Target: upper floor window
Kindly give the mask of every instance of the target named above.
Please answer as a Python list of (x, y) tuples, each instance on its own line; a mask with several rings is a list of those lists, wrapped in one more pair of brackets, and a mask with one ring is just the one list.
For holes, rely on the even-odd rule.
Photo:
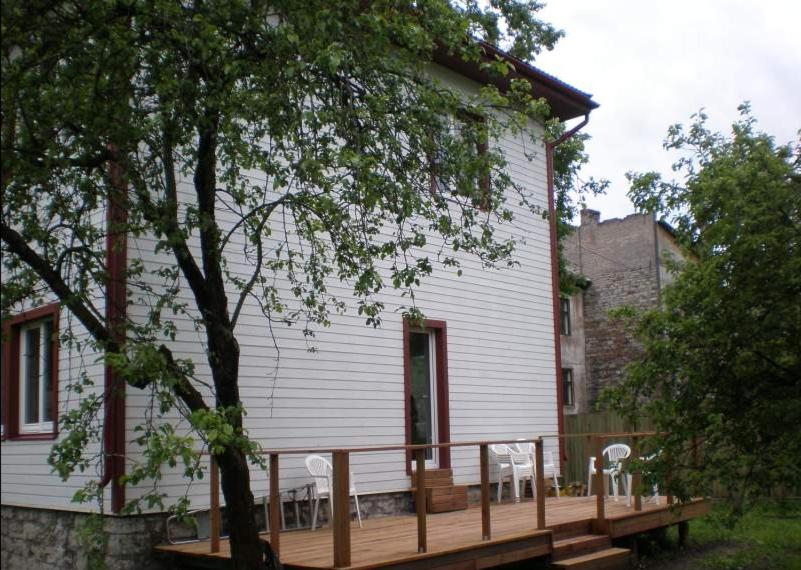
[(570, 301), (570, 299), (566, 298), (560, 298), (560, 326), (561, 334), (567, 336), (571, 335)]
[[(443, 145), (431, 160), (431, 186), (432, 192), (453, 194), (469, 198), (473, 205), (485, 211), (490, 207), (490, 179), (488, 163), (488, 137), (484, 117), (465, 111), (450, 119), (450, 133), (453, 144)], [(450, 168), (450, 164), (468, 165), (468, 168), (457, 170)], [(458, 160), (449, 160), (449, 155), (458, 155)]]
[(13, 317), (7, 321), (3, 336), (3, 435), (10, 438), (51, 437), (56, 434), (57, 418), (58, 362), (57, 357), (58, 305), (48, 305)]

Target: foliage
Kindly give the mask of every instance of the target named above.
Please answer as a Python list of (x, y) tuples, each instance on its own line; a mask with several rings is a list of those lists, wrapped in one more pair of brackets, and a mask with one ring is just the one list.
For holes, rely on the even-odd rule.
[[(580, 208), (585, 205), (585, 197), (603, 195), (606, 191), (610, 182), (605, 179), (597, 180), (591, 177), (587, 180), (582, 180), (579, 175), (581, 169), (590, 159), (585, 150), (585, 144), (590, 138), (590, 134), (579, 132), (555, 146), (553, 156), (554, 189), (557, 229), (560, 292), (565, 295), (571, 295), (587, 285), (586, 278), (572, 271), (569, 267), (563, 252), (564, 240), (575, 230), (570, 221), (576, 217)], [(549, 138), (556, 141), (565, 131), (565, 125), (552, 120), (549, 124)]]
[[(711, 513), (707, 517), (691, 520), (687, 546), (679, 551), (664, 548), (664, 542), (661, 550), (642, 544), (638, 545), (640, 560), (639, 568), (658, 568), (663, 570), (693, 568), (709, 570), (760, 570), (764, 568), (779, 570), (791, 570), (801, 566), (801, 505), (796, 501), (767, 501), (734, 521), (730, 520), (731, 507), (724, 502), (713, 505)], [(675, 527), (670, 529), (667, 546), (673, 546), (677, 540)]]
[(678, 497), (707, 494), (716, 480), (730, 490), (737, 511), (775, 485), (799, 486), (801, 482), (801, 204), (801, 158), (798, 145), (777, 145), (771, 137), (757, 130), (748, 105), (744, 105), (729, 137), (709, 130), (704, 113), (696, 114), (689, 130), (677, 125), (670, 128), (664, 147), (682, 153), (673, 168), (684, 176), (681, 181), (665, 181), (656, 173), (630, 174), (631, 196), (637, 207), (664, 215), (674, 228), (688, 260), (664, 293), (662, 309), (629, 316), (629, 322), (643, 346), (644, 354), (628, 368), (626, 380), (607, 397), (617, 408), (633, 417), (643, 413), (653, 418), (657, 430), (665, 432), (652, 444), (661, 450), (658, 470), (670, 479), (671, 489)]
[[(307, 338), (350, 304), (339, 292), (344, 284), (367, 325), (379, 326), (384, 307), (378, 294), (386, 288), (402, 291), (410, 317), (419, 317), (413, 289), (437, 267), (458, 271), (465, 253), (498, 268), (513, 264), (516, 239), (501, 230), (521, 210), (543, 214), (541, 206), (506, 174), (504, 152), (493, 142), (509, 134), (539, 138), (527, 126), (548, 116), (547, 103), (532, 96), (529, 82), (509, 76), (510, 64), (500, 59), (484, 60), (480, 40), (496, 41), (524, 60), (552, 47), (562, 33), (536, 17), (541, 3), (521, 0), (396, 2), (219, 0), (174, 2), (163, 0), (30, 1), (2, 4), (2, 185), (3, 309), (53, 293), (87, 333), (66, 328), (60, 343), (83, 354), (97, 351), (131, 389), (143, 390), (150, 405), (135, 433), (145, 459), (128, 470), (127, 483), (157, 482), (145, 499), (149, 505), (159, 505), (158, 481), (164, 466), (182, 466), (189, 480), (202, 476), (196, 440), (217, 457), (227, 506), (238, 521), (230, 536), (236, 567), (254, 567), (261, 554), (251, 509), (248, 462), (262, 465), (258, 446), (248, 438), (239, 391), (239, 328), (242, 312), (255, 311), (263, 317), (265, 337), (275, 325), (297, 326)], [(105, 394), (83, 375), (69, 387), (86, 401), (61, 421), (63, 437), (51, 453), (51, 464), (62, 477), (88, 468), (106, 455), (97, 418)], [(122, 248), (122, 235), (137, 242), (137, 252), (130, 251), (126, 279), (129, 318), (123, 322), (108, 321), (99, 302), (112, 284), (105, 257), (106, 240)], [(483, 68), (490, 78), (509, 79), (502, 91), (493, 81), (470, 94), (450, 88), (430, 74), (431, 61), (441, 51)], [(204, 341), (205, 362), (175, 356), (171, 349), (179, 319), (190, 320)], [(102, 491), (95, 481), (78, 498), (98, 496)]]
[(104, 517), (96, 513), (91, 513), (78, 523), (76, 531), (76, 540), (85, 559), (85, 567), (90, 570), (104, 570), (107, 568), (106, 557), (106, 553), (108, 546), (109, 536), (104, 527)]

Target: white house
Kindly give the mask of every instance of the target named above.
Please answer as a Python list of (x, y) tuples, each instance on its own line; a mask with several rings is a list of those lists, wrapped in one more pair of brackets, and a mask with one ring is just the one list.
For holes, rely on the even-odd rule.
[[(440, 270), (424, 282), (415, 299), (428, 319), (424, 330), (411, 329), (394, 309), (407, 302), (392, 291), (382, 294), (386, 309), (380, 328), (367, 327), (354, 310), (334, 317), (332, 327), (318, 332), (313, 353), (296, 329), (275, 327), (278, 352), (258, 307), (245, 305), (239, 326), (241, 391), (248, 413), (245, 425), (264, 448), (321, 448), (514, 438), (561, 431), (557, 288), (554, 229), (548, 220), (517, 206), (516, 223), (501, 229), (525, 240), (515, 252), (519, 267), (485, 271), (477, 260), (463, 257), (463, 276)], [(3, 418), (2, 465), (3, 550), (17, 548), (5, 522), (57, 520), (57, 511), (87, 511), (95, 506), (71, 502), (75, 491), (94, 478), (106, 486), (106, 513), (113, 513), (148, 487), (121, 487), (115, 480), (138, 459), (133, 430), (149, 406), (149, 392), (129, 388), (124, 402), (107, 411), (106, 447), (115, 451), (104, 473), (85, 472), (62, 482), (47, 463), (48, 451), (58, 435), (56, 416), (76, 407), (77, 394), (67, 392), (65, 379), (83, 372), (101, 388), (108, 372), (93, 353), (58, 348), (57, 333), (74, 317), (53, 303), (38, 307), (21, 307), (6, 325), (3, 347)], [(529, 190), (535, 202), (552, 211), (549, 150), (520, 137), (494, 141), (505, 153), (512, 179)], [(407, 459), (401, 451), (354, 455), (351, 463), (361, 495), (403, 492), (410, 488)], [(563, 121), (587, 115), (597, 106), (588, 95), (527, 64), (486, 45), (487, 54), (508, 58)], [(477, 453), (458, 449), (430, 454), (432, 466), (452, 469), (456, 484), (476, 484), (479, 478)], [(170, 347), (180, 357), (195, 357), (198, 376), (206, 375), (203, 337), (188, 318), (176, 317), (177, 337)], [(479, 70), (442, 54), (435, 71), (446, 84), (472, 93), (487, 79)], [(188, 492), (194, 506), (208, 505), (208, 485), (197, 483), (189, 487), (178, 468), (158, 482), (169, 503)], [(125, 252), (114, 252), (115, 263), (162, 263), (152, 240), (130, 238)], [(281, 487), (295, 487), (308, 481), (301, 457), (282, 459)], [(127, 311), (132, 319), (145, 314), (147, 298), (137, 293)], [(266, 473), (253, 469), (253, 488), (256, 495), (267, 492)], [(232, 268), (247, 265), (245, 258), (227, 260)], [(532, 123), (535, 134), (541, 134), (544, 126)], [(111, 287), (109, 295), (121, 295)]]

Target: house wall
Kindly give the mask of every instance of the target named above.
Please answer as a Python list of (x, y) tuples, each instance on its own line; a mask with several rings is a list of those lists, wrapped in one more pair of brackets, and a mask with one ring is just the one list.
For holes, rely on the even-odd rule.
[[(47, 461), (54, 439), (33, 440), (4, 438), (0, 444), (0, 504), (5, 506), (40, 507), (81, 511), (97, 510), (96, 504), (77, 504), (72, 502), (73, 495), (87, 483), (101, 478), (101, 474), (93, 470), (82, 473), (77, 473), (64, 482), (53, 471)], [(83, 394), (102, 394), (104, 383), (104, 366), (97, 352), (85, 344), (90, 338), (84, 327), (66, 310), (59, 310), (59, 336), (70, 331), (74, 339), (73, 344), (60, 343), (58, 354), (58, 418), (78, 407), (80, 395), (70, 389), (70, 384), (81, 381), (82, 377), (91, 384), (83, 386)], [(104, 297), (98, 290), (91, 295), (93, 304), (101, 315), (105, 309)], [(33, 309), (34, 305), (27, 303), (14, 307), (10, 314), (17, 314)], [(97, 455), (100, 451), (99, 445), (90, 445), (87, 450), (89, 456)], [(105, 210), (99, 210), (96, 214), (97, 224), (105, 220)], [(43, 304), (55, 301), (54, 297), (45, 296)], [(109, 501), (108, 490), (104, 498)]]
[(585, 345), (584, 302), (583, 291), (569, 297), (570, 307), (571, 335), (560, 334), (561, 356), (562, 369), (569, 369), (573, 370), (574, 396), (574, 405), (563, 405), (563, 413), (568, 414), (575, 414), (589, 412), (589, 403), (586, 389), (587, 383)]
[[(511, 439), (558, 432), (548, 221), (522, 208), (511, 195), (509, 205), (518, 218), (500, 230), (499, 239), (509, 234), (525, 240), (514, 255), (520, 266), (499, 270), (485, 269), (472, 257), (462, 256), (464, 274), (459, 278), (453, 269), (439, 267), (416, 293), (416, 303), (428, 318), (447, 321), (451, 440)], [(400, 307), (409, 301), (393, 290), (382, 295), (385, 308), (381, 327), (367, 327), (352, 305), (346, 315), (333, 315), (331, 328), (320, 330), (311, 342), (304, 338), (298, 327), (270, 326), (255, 303), (246, 303), (237, 331), (241, 350), (240, 387), (247, 411), (246, 428), (266, 448), (311, 448), (401, 444), (405, 443), (403, 341)], [(8, 442), (2, 444), (2, 505), (78, 510), (91, 508), (70, 503), (75, 491), (97, 472), (75, 477), (65, 484), (52, 474), (45, 461), (52, 442)], [(547, 210), (545, 148), (519, 137), (497, 141), (507, 155), (509, 176), (532, 193), (535, 204)], [(409, 489), (403, 453), (354, 454), (351, 464), (360, 493), (378, 493)], [(204, 335), (195, 328), (193, 312), (171, 316), (178, 330), (177, 340), (167, 342), (178, 358), (193, 358), (199, 379), (210, 382)], [(127, 468), (144, 459), (135, 444), (135, 427), (151, 412), (151, 392), (129, 388), (126, 398)], [(207, 480), (188, 485), (180, 468), (166, 469), (158, 486), (168, 505), (186, 494), (195, 506), (209, 505)], [(64, 349), (60, 354), (60, 379), (77, 378), (83, 369), (100, 387), (103, 383), (103, 367), (94, 353), (77, 354)], [(451, 460), (456, 484), (479, 481), (478, 448), (454, 449)], [(155, 253), (155, 240), (144, 237), (128, 240), (128, 260), (141, 259), (151, 271), (171, 262), (163, 253)], [(288, 488), (308, 483), (302, 456), (281, 456), (281, 487)], [(144, 319), (153, 298), (134, 291), (128, 313), (134, 319)], [(478, 85), (440, 68), (442, 80), (464, 91), (475, 91)], [(251, 264), (244, 256), (232, 253), (226, 256), (230, 271), (246, 276)], [(267, 494), (267, 473), (253, 468), (253, 488), (256, 495)], [(349, 302), (351, 288), (332, 282), (330, 292)], [(150, 484), (127, 489), (127, 499), (137, 498), (151, 489)], [(61, 414), (75, 403), (76, 395), (61, 394)], [(186, 282), (181, 278), (181, 300), (193, 305)], [(191, 201), (192, 189), (184, 182), (179, 189), (186, 204)], [(426, 250), (435, 259), (440, 244), (433, 237)], [(183, 432), (187, 423), (168, 415)], [(531, 125), (538, 139), (543, 127)], [(556, 439), (550, 439), (549, 448), (556, 451)], [(250, 173), (255, 179), (265, 182), (259, 173)], [(277, 285), (287, 294), (286, 282)], [(161, 285), (152, 275), (152, 285)]]
[[(548, 222), (519, 207), (513, 196), (509, 202), (518, 219), (500, 231), (526, 240), (514, 256), (521, 266), (502, 270), (484, 270), (476, 259), (462, 255), (464, 274), (458, 278), (453, 270), (439, 266), (416, 293), (416, 302), (428, 319), (446, 320), (451, 441), (512, 438), (557, 433), (556, 394)], [(240, 390), (247, 408), (246, 429), (266, 448), (330, 448), (348, 446), (404, 444), (405, 435), (403, 337), (400, 307), (409, 303), (397, 291), (386, 291), (381, 298), (385, 305), (381, 327), (367, 327), (352, 306), (346, 315), (333, 315), (331, 328), (319, 330), (314, 340), (306, 341), (296, 327), (272, 326), (272, 332), (258, 307), (247, 303), (237, 330), (241, 349)], [(351, 456), (351, 464), (360, 493), (374, 493), (409, 489), (403, 452), (384, 452)], [(547, 208), (545, 150), (519, 138), (498, 141), (509, 161), (509, 175), (534, 195), (535, 203)], [(203, 335), (195, 331), (188, 316), (175, 317), (180, 341), (172, 344), (177, 356), (194, 358), (200, 378), (209, 379)], [(195, 506), (208, 504), (208, 489), (205, 481), (188, 487), (180, 472), (165, 473), (159, 489), (173, 499), (187, 492)], [(478, 448), (453, 449), (452, 464), (456, 484), (478, 482)], [(305, 484), (308, 480), (302, 456), (281, 457), (281, 487), (287, 488)], [(131, 390), (128, 396), (128, 439), (133, 439), (133, 427), (146, 411), (148, 395)], [(152, 253), (154, 244), (144, 238), (129, 243), (129, 256), (140, 256), (151, 266), (168, 260)], [(253, 489), (256, 495), (267, 493), (266, 473), (253, 469)], [(232, 252), (227, 258), (230, 269), (247, 273), (248, 261)], [(441, 69), (443, 79), (467, 91), (477, 86)], [(329, 291), (347, 301), (351, 296), (349, 287), (331, 282)], [(427, 250), (435, 260), (439, 244), (433, 235)], [(191, 188), (183, 186), (184, 198), (190, 200)], [(131, 459), (137, 461), (136, 450), (131, 448)], [(543, 128), (532, 125), (539, 137)], [(525, 157), (534, 151), (533, 162)]]

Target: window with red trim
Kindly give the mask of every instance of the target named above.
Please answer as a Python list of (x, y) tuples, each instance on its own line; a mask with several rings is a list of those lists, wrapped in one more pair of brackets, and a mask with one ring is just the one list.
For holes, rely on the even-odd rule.
[[(404, 344), (405, 414), (406, 444), (419, 444), (445, 443), (450, 442), (447, 343), (447, 327), (444, 321), (427, 320), (416, 325), (404, 320), (403, 329)], [(450, 468), (450, 450), (447, 448), (427, 450), (426, 459), (430, 468)], [(407, 453), (407, 472), (411, 473), (411, 453)]]
[(20, 314), (9, 319), (4, 325), (2, 350), (3, 362), (2, 378), (3, 384), (3, 436), (7, 438), (24, 439), (53, 438), (57, 431), (58, 397), (58, 305), (52, 304)]

